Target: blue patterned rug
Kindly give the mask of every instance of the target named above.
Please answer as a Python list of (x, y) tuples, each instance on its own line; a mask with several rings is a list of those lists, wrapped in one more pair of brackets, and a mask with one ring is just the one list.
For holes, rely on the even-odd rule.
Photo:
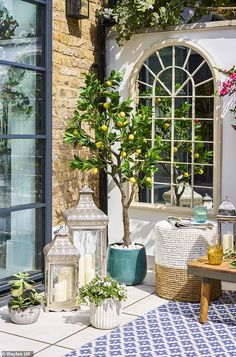
[(79, 350), (68, 353), (66, 357), (72, 356), (87, 357), (111, 357), (115, 356), (124, 357), (135, 357), (139, 356), (146, 357), (166, 357), (164, 356), (179, 357), (183, 356), (190, 357), (232, 357), (236, 356), (236, 292), (224, 292), (223, 296), (219, 299), (211, 303), (209, 309), (208, 322), (202, 325), (198, 322), (199, 316), (200, 305), (196, 303), (170, 302), (155, 309), (127, 324), (113, 330), (107, 334), (94, 340), (82, 346)]

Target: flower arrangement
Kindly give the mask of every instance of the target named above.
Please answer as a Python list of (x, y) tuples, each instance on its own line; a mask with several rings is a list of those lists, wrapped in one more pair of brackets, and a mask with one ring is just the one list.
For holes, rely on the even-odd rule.
[(11, 309), (25, 309), (30, 306), (34, 306), (41, 305), (42, 300), (42, 296), (41, 295), (37, 293), (32, 284), (35, 282), (29, 280), (30, 277), (29, 274), (21, 272), (13, 276), (17, 278), (8, 282), (11, 286), (11, 295), (12, 297), (9, 302), (8, 305)]
[[(223, 69), (218, 69), (220, 73), (224, 74), (226, 77), (226, 78), (221, 84), (219, 95), (223, 97), (227, 95), (230, 96), (232, 96), (235, 92), (236, 94), (236, 67), (235, 65), (230, 68), (231, 69), (225, 70), (227, 69), (221, 70)], [(236, 120), (236, 102), (234, 102), (233, 106), (229, 111), (233, 113), (234, 113), (235, 117), (234, 117)], [(236, 127), (234, 124), (234, 129), (236, 129)]]
[(120, 301), (126, 300), (127, 296), (125, 285), (119, 283), (115, 280), (107, 276), (103, 278), (98, 276), (96, 276), (91, 282), (80, 288), (77, 295), (76, 302), (79, 306), (82, 303), (88, 304), (89, 303), (93, 303), (97, 306), (104, 301), (109, 298), (114, 299), (114, 298)]

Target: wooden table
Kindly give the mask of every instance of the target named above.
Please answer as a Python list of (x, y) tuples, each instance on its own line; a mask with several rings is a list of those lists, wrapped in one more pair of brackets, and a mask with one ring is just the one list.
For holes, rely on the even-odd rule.
[(210, 295), (211, 285), (212, 280), (218, 280), (236, 283), (236, 269), (230, 266), (230, 262), (228, 261), (224, 262), (220, 265), (209, 265), (207, 257), (203, 257), (192, 261), (188, 263), (188, 273), (202, 278), (201, 290), (200, 313), (200, 322), (204, 324), (207, 320)]

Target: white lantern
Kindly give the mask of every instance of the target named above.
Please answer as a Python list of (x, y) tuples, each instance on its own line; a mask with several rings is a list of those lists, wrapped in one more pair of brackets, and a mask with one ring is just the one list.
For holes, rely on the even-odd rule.
[(230, 201), (228, 197), (226, 197), (222, 202), (219, 207), (217, 218), (218, 226), (218, 234), (221, 242), (223, 246), (223, 251), (229, 250), (233, 250), (234, 248), (234, 243), (236, 236), (236, 210), (234, 206)]
[(65, 229), (61, 228), (55, 233), (55, 238), (45, 246), (43, 250), (45, 257), (45, 283), (46, 305), (46, 311), (70, 311), (76, 309), (75, 299), (77, 291), (79, 253), (75, 246), (73, 245), (68, 236), (68, 233)]
[(93, 200), (93, 191), (88, 186), (84, 186), (80, 191), (80, 198), (77, 207), (69, 209), (64, 213), (64, 219), (69, 228), (72, 237), (73, 243), (78, 250), (80, 255), (79, 264), (79, 271), (78, 282), (79, 286), (83, 286), (85, 284), (90, 282), (96, 275), (105, 276), (107, 268), (106, 263), (107, 232), (108, 218), (99, 208), (97, 208)]

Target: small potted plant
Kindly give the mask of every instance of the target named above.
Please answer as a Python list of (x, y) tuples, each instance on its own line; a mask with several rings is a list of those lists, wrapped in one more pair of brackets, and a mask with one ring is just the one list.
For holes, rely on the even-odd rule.
[(10, 300), (8, 304), (9, 312), (9, 316), (12, 322), (19, 324), (31, 324), (37, 321), (40, 312), (42, 300), (42, 296), (36, 292), (32, 284), (35, 282), (29, 280), (30, 278), (29, 274), (21, 272), (13, 276), (17, 278), (8, 282), (11, 286), (11, 294), (12, 298)]
[(92, 325), (96, 328), (101, 329), (111, 329), (119, 326), (122, 314), (122, 310), (121, 301), (125, 300), (127, 296), (126, 289), (123, 284), (121, 284), (111, 278), (107, 276), (103, 278), (98, 276), (96, 276), (90, 283), (80, 288), (76, 300), (77, 304), (79, 305), (83, 303), (87, 304), (90, 303), (90, 321)]

